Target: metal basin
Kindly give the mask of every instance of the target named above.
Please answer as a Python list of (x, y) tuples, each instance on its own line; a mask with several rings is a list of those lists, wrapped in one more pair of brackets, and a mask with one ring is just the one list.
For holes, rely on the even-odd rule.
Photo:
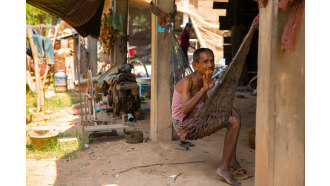
[(29, 136), (31, 140), (33, 147), (37, 149), (41, 149), (46, 147), (50, 145), (54, 140), (55, 142), (56, 135), (59, 134), (55, 131), (47, 130), (37, 130), (29, 132)]

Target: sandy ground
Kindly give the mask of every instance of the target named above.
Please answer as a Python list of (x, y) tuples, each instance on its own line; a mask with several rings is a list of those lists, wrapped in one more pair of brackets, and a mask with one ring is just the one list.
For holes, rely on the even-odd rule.
[[(224, 136), (226, 132), (226, 128), (211, 135), (200, 140), (190, 141), (196, 145), (188, 151), (179, 150), (179, 141), (173, 141), (165, 143), (155, 143), (150, 141), (137, 144), (126, 144), (122, 131), (118, 131), (119, 135), (115, 137), (101, 138), (98, 143), (90, 144), (88, 149), (78, 151), (79, 157), (68, 161), (64, 159), (44, 159), (40, 160), (30, 159), (26, 159), (26, 178), (28, 186), (62, 185), (97, 186), (115, 184), (123, 186), (157, 186), (184, 185), (194, 186), (205, 185), (209, 186), (218, 185), (228, 185), (219, 177), (215, 174), (215, 170), (219, 164), (222, 154)], [(234, 106), (240, 109), (242, 114), (242, 125), (237, 150), (238, 159), (242, 166), (248, 170), (250, 174), (254, 174), (255, 160), (255, 154), (254, 150), (248, 147), (248, 131), (255, 126), (256, 96), (251, 96), (249, 92), (237, 92), (246, 98), (236, 98)], [(67, 109), (50, 115), (52, 122), (47, 122), (47, 119), (42, 122), (34, 123), (27, 125), (27, 129), (44, 128), (54, 129), (60, 132), (75, 130), (80, 130), (80, 122), (79, 116), (72, 115), (71, 110)], [(117, 172), (136, 166), (167, 162), (176, 162), (197, 161), (202, 160), (205, 162), (198, 163), (174, 165), (159, 165), (150, 167), (133, 169), (120, 174)], [(149, 111), (143, 111), (145, 120), (137, 121), (141, 125), (133, 127), (140, 129), (144, 132), (144, 138), (149, 137)], [(242, 185), (250, 186), (254, 185), (254, 177), (241, 181)], [(175, 181), (170, 176), (180, 174)], [(109, 117), (105, 113), (100, 113), (105, 118)], [(149, 105), (143, 105), (143, 110)], [(93, 154), (87, 153), (93, 149)], [(80, 169), (83, 165), (84, 169)]]

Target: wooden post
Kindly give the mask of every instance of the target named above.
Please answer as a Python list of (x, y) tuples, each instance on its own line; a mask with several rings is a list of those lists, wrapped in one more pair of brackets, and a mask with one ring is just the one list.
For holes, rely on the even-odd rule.
[(27, 70), (26, 73), (26, 82), (27, 82), (29, 87), (32, 92), (36, 92), (36, 83), (34, 83), (31, 76), (30, 71)]
[(42, 82), (42, 87), (44, 90), (45, 86), (45, 83), (49, 69), (49, 65), (47, 65), (45, 71), (44, 76)]
[(96, 76), (97, 72), (97, 44), (98, 40), (95, 38), (91, 36), (88, 36), (87, 39), (87, 44), (88, 58), (88, 62), (93, 76)]
[[(170, 47), (169, 34), (164, 39), (164, 33), (158, 32), (158, 17), (152, 13), (152, 40), (151, 54), (152, 58), (151, 93), (151, 100), (150, 127), (150, 131), (151, 139), (156, 142), (161, 141), (159, 142), (172, 141), (172, 124), (170, 120), (169, 106), (170, 100)], [(153, 0), (153, 3), (162, 10), (168, 13), (173, 12), (175, 5), (175, 0)]]
[(74, 62), (76, 64), (74, 64), (76, 72), (78, 75), (78, 87), (80, 103), (80, 115), (82, 131), (82, 135), (83, 143), (85, 143), (86, 138), (84, 126), (83, 114), (82, 109), (83, 111), (82, 102), (81, 89), (80, 84), (80, 80), (79, 76), (80, 72), (79, 73), (78, 58), (78, 52), (80, 52), (80, 47), (77, 48), (77, 45), (80, 45), (80, 36), (78, 36), (78, 43), (76, 38), (74, 38), (74, 59), (75, 57)]
[(115, 64), (118, 66), (120, 66), (127, 63), (127, 42), (123, 43), (122, 44), (121, 38), (123, 38), (127, 37), (127, 28), (128, 8), (128, 0), (113, 0), (113, 6), (114, 6), (116, 10), (116, 14), (119, 16), (122, 16), (123, 21), (122, 22), (122, 30), (119, 31), (120, 36), (115, 42), (114, 46), (111, 51), (111, 65)]
[(26, 53), (26, 70), (29, 71), (30, 71), (30, 58)]
[(288, 50), (284, 52), (281, 51), (281, 40), (283, 28), (288, 14), (277, 7), (277, 1), (268, 1), (266, 8), (260, 8), (259, 25), (258, 70), (258, 75), (256, 125), (256, 150), (255, 157), (256, 161), (255, 182), (255, 186), (298, 186), (305, 185), (305, 83), (305, 18), (303, 17), (296, 50), (292, 51)]
[(37, 50), (37, 46), (35, 45), (34, 44), (32, 36), (32, 31), (31, 27), (28, 27), (27, 30), (28, 37), (30, 44), (33, 56), (33, 59), (35, 68), (36, 86), (37, 105), (37, 112), (38, 112), (43, 108), (41, 108), (44, 102), (44, 98), (43, 91), (40, 80), (41, 80), (40, 78), (39, 63), (39, 59)]
[(55, 46), (56, 38), (60, 25), (60, 23), (58, 23), (55, 28), (55, 30), (52, 42), (53, 48)]

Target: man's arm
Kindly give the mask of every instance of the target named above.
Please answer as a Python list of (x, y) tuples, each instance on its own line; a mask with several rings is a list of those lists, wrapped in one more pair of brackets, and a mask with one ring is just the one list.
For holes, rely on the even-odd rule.
[(182, 105), (182, 112), (185, 114), (189, 114), (195, 107), (206, 92), (203, 88), (201, 89), (200, 90), (195, 96), (191, 97), (191, 93), (192, 81), (190, 78), (185, 78), (183, 82), (181, 95)]
[(191, 93), (192, 81), (190, 78), (185, 78), (183, 83), (181, 92), (182, 106), (182, 112), (185, 114), (189, 114), (195, 107), (198, 103), (200, 99), (204, 96), (208, 90), (214, 87), (216, 79), (212, 80), (214, 81), (211, 80), (213, 71), (209, 71), (205, 73), (207, 74), (205, 75), (203, 75), (203, 86), (195, 96), (191, 97)]

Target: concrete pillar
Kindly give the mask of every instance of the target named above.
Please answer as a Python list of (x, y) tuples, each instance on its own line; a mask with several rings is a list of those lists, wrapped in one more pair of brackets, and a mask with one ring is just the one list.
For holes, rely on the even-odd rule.
[(95, 76), (97, 72), (97, 44), (98, 40), (95, 38), (91, 36), (88, 36), (87, 39), (87, 43), (88, 59), (89, 65), (91, 69), (93, 77), (94, 76)]
[[(152, 141), (159, 142), (172, 141), (172, 124), (169, 117), (170, 115), (169, 111), (170, 95), (170, 57), (169, 52), (170, 52), (168, 35), (164, 40), (164, 33), (158, 32), (158, 17), (152, 14), (152, 45), (151, 49), (152, 63), (151, 92), (151, 98), (150, 129), (150, 133)], [(175, 4), (175, 0), (153, 0), (153, 3), (162, 10), (168, 13), (173, 12)]]
[(259, 44), (258, 51), (258, 85), (257, 90), (258, 94), (257, 101), (256, 126), (256, 161), (255, 186), (299, 186), (304, 185), (305, 171), (304, 155), (305, 151), (304, 145), (305, 127), (305, 71), (305, 39), (305, 21), (304, 17), (298, 40), (297, 49), (293, 51), (288, 50), (284, 52), (281, 51), (281, 37), (287, 14), (277, 7), (277, 1), (268, 1), (267, 7), (260, 9)]
[(122, 30), (119, 31), (120, 37), (117, 39), (113, 48), (111, 51), (111, 64), (115, 64), (118, 66), (122, 65), (127, 63), (127, 42), (122, 43), (121, 38), (122, 37), (127, 37), (127, 32), (128, 4), (128, 0), (113, 0), (113, 1), (112, 5), (115, 7), (117, 15), (120, 16), (122, 16)]

